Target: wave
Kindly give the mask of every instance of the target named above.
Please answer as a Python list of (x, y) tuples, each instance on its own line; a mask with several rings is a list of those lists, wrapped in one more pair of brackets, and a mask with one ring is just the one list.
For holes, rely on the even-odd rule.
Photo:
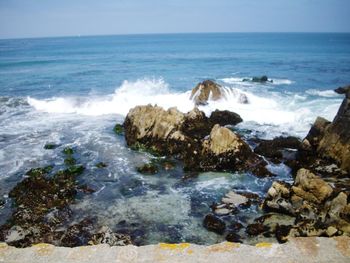
[(306, 90), (306, 94), (313, 96), (326, 97), (330, 98), (333, 97), (339, 97), (339, 93), (338, 95), (334, 90), (322, 90), (324, 91), (315, 89), (308, 89), (310, 90)]
[[(331, 101), (328, 99), (311, 101), (297, 94), (273, 92), (264, 89), (247, 91), (243, 89), (224, 86), (223, 88), (226, 98), (216, 101), (210, 101), (207, 105), (198, 107), (209, 116), (211, 112), (217, 109), (222, 110), (229, 110), (240, 114), (244, 121), (243, 126), (251, 127), (249, 125), (257, 126), (266, 133), (267, 129), (304, 136), (311, 124), (317, 116), (322, 116), (330, 119), (333, 118), (340, 103), (340, 99), (335, 99)], [(133, 82), (129, 81), (124, 81), (120, 87), (116, 89), (113, 94), (102, 96), (74, 97), (58, 97), (42, 100), (29, 97), (27, 99), (28, 103), (37, 110), (52, 113), (65, 113), (95, 116), (110, 114), (117, 114), (125, 116), (130, 109), (138, 105), (146, 105), (148, 104), (157, 105), (167, 109), (171, 107), (176, 107), (183, 112), (187, 112), (194, 108), (194, 103), (190, 99), (191, 90), (184, 92), (176, 92), (170, 89), (169, 85), (162, 79), (141, 79)], [(244, 105), (240, 100), (241, 96), (247, 97), (248, 103)], [(262, 126), (264, 125), (271, 125), (267, 128)]]

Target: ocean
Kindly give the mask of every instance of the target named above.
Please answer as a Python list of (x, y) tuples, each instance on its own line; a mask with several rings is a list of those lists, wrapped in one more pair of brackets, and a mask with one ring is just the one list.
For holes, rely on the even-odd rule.
[[(152, 176), (138, 174), (136, 167), (154, 158), (149, 154), (128, 149), (123, 136), (114, 135), (113, 128), (116, 123), (122, 123), (129, 109), (137, 105), (156, 104), (165, 108), (176, 107), (185, 113), (195, 106), (189, 98), (192, 89), (200, 81), (210, 78), (225, 87), (227, 99), (213, 102), (199, 108), (209, 115), (214, 109), (229, 110), (240, 114), (244, 121), (236, 127), (245, 137), (254, 136), (266, 139), (290, 135), (304, 138), (316, 117), (321, 116), (332, 121), (344, 97), (333, 92), (335, 88), (349, 84), (350, 68), (350, 34), (322, 33), (213, 33), (209, 34), (173, 34), (70, 37), (0, 40), (0, 196), (7, 202), (0, 209), (0, 223), (5, 223), (11, 212), (11, 201), (8, 197), (9, 192), (30, 168), (54, 164), (56, 170), (64, 167), (63, 147), (70, 146), (76, 150), (78, 161), (86, 166), (86, 170), (79, 180), (97, 191), (93, 194), (80, 196), (71, 207), (75, 222), (87, 217), (95, 217), (99, 225), (107, 225), (116, 231), (128, 231), (141, 245), (162, 242), (191, 242), (201, 244), (210, 244), (222, 241), (224, 237), (208, 231), (202, 226), (203, 217), (210, 212), (210, 205), (221, 198), (227, 191), (237, 189), (254, 192), (263, 197), (274, 179), (256, 177), (250, 174), (238, 173), (204, 173), (192, 177), (183, 172), (179, 161), (173, 170), (160, 172)], [(270, 164), (269, 168), (278, 174), (277, 179), (288, 181), (292, 180), (288, 166)], [(246, 223), (261, 212), (255, 206), (234, 216), (236, 221)], [(243, 78), (266, 75), (273, 81), (266, 83), (242, 82)], [(247, 96), (249, 104), (238, 103), (238, 96), (243, 93)], [(58, 144), (58, 148), (51, 150), (43, 149), (46, 143)], [(96, 169), (95, 164), (102, 161), (108, 165), (105, 169)]]

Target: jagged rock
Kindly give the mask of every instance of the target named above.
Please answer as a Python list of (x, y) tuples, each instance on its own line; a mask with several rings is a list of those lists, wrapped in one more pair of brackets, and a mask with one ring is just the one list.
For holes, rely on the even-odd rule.
[(201, 169), (205, 171), (214, 170), (229, 170), (234, 171), (251, 170), (255, 175), (262, 176), (269, 176), (272, 174), (265, 168), (266, 162), (261, 158), (253, 153), (247, 143), (243, 141), (239, 135), (224, 127), (217, 124), (213, 128), (208, 139), (204, 140), (202, 144), (201, 160), (199, 165)]
[(186, 147), (189, 139), (181, 132), (181, 128), (186, 116), (175, 108), (171, 108), (167, 110), (157, 106), (148, 105), (146, 106), (138, 106), (130, 110), (125, 120), (124, 124), (125, 136), (128, 146), (133, 146), (138, 143), (146, 146), (144, 147), (152, 148), (153, 150), (162, 154), (176, 154), (180, 152), (182, 148)]
[(320, 141), (323, 137), (326, 129), (329, 125), (331, 122), (321, 117), (317, 117), (316, 121), (315, 121), (307, 135), (303, 141), (303, 144), (304, 148), (309, 149), (316, 150), (319, 145)]
[(251, 224), (247, 226), (246, 230), (247, 234), (252, 236), (256, 236), (265, 232), (269, 230), (269, 228), (260, 223), (253, 223), (255, 224)]
[(211, 115), (209, 119), (212, 124), (219, 124), (220, 126), (231, 125), (235, 125), (243, 121), (241, 117), (236, 113), (225, 110), (223, 111), (215, 110), (215, 111), (211, 113)]
[[(144, 148), (161, 155), (173, 156), (178, 158), (184, 160), (184, 169), (192, 171), (212, 171), (219, 170), (242, 171), (250, 171), (254, 174), (260, 176), (270, 176), (271, 174), (265, 167), (267, 163), (261, 158), (252, 152), (249, 146), (241, 139), (239, 135), (226, 128), (216, 125), (213, 127), (212, 121), (196, 108), (185, 115), (174, 108), (166, 110), (156, 106), (146, 105), (148, 106), (138, 106), (130, 110), (126, 118), (124, 125), (127, 144), (132, 147)], [(234, 113), (224, 112), (225, 120), (231, 122), (233, 116), (237, 122), (237, 117)]]
[(321, 140), (317, 149), (318, 153), (322, 156), (327, 156), (336, 160), (340, 165), (340, 167), (350, 173), (350, 86), (341, 89), (342, 93), (347, 94), (343, 101), (333, 121), (325, 130), (323, 138)]
[[(315, 167), (314, 163), (318, 162), (322, 164), (318, 166), (324, 166), (336, 164), (349, 175), (350, 173), (350, 86), (339, 88), (335, 91), (346, 96), (343, 101), (333, 121), (329, 122), (322, 118), (318, 117), (303, 142), (303, 151), (300, 150), (296, 166), (299, 168), (303, 166), (313, 170)], [(344, 171), (339, 173), (332, 175), (334, 176), (340, 176), (344, 175)]]
[(192, 90), (191, 94), (190, 99), (194, 101), (196, 106), (197, 105), (206, 105), (210, 99), (214, 101), (224, 98), (225, 96), (220, 85), (211, 80), (206, 80), (196, 85), (197, 86)]
[(329, 184), (308, 170), (304, 169), (300, 169), (293, 185), (280, 182), (274, 182), (268, 191), (267, 196), (263, 203), (263, 208), (268, 211), (274, 211), (283, 214), (292, 215), (295, 219), (294, 224), (287, 224), (283, 221), (279, 222), (274, 222), (280, 227), (275, 227), (274, 231), (277, 238), (280, 242), (285, 242), (289, 237), (306, 236), (320, 236), (325, 235), (330, 236), (343, 234), (350, 235), (350, 205), (348, 201), (348, 196), (345, 192), (341, 192), (337, 189), (333, 189)]
[(332, 187), (323, 180), (309, 171), (305, 169), (300, 169), (297, 174), (294, 185), (292, 188), (295, 194), (307, 201), (315, 203), (321, 203), (332, 194)]
[(224, 221), (216, 216), (211, 214), (208, 214), (204, 219), (203, 223), (204, 227), (208, 230), (219, 234), (223, 234), (226, 228), (226, 225)]

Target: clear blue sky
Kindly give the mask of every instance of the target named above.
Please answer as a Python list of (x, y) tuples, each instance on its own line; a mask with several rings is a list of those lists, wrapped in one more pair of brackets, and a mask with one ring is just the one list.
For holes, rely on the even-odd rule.
[(155, 33), (196, 32), (344, 32), (350, 32), (350, 0), (0, 0), (0, 38), (34, 37), (49, 36), (84, 35), (115, 34)]

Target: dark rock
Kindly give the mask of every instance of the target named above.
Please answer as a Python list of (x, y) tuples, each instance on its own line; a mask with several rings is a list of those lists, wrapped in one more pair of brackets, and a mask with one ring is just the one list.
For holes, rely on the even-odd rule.
[(137, 168), (137, 171), (142, 174), (150, 174), (150, 175), (158, 173), (158, 169), (156, 165), (153, 163), (147, 163)]
[(242, 227), (243, 229), (243, 225), (241, 223), (237, 222), (236, 223), (235, 221), (231, 223), (229, 227), (229, 228), (235, 232), (239, 231)]
[(118, 135), (123, 135), (124, 131), (124, 128), (122, 124), (116, 124), (113, 129), (114, 132)]
[(210, 80), (206, 80), (196, 85), (197, 86), (192, 90), (191, 94), (190, 99), (194, 101), (196, 106), (197, 105), (206, 105), (208, 102), (208, 100), (212, 100), (215, 101), (224, 98), (225, 96), (220, 85)]
[(264, 75), (265, 76), (258, 77), (254, 77), (250, 79), (248, 78), (241, 80), (244, 82), (255, 82), (260, 83), (273, 82), (272, 80), (268, 80), (268, 77)]
[(87, 245), (92, 236), (93, 228), (94, 230), (94, 226), (93, 220), (87, 218), (78, 223), (71, 226), (66, 230), (61, 239), (60, 245), (66, 247), (73, 247)]
[(204, 219), (203, 224), (204, 227), (208, 230), (216, 233), (221, 235), (222, 234), (224, 233), (226, 226), (225, 222), (223, 220), (212, 214), (208, 214)]
[(53, 149), (57, 149), (55, 148), (59, 147), (59, 145), (53, 144), (47, 143), (49, 144), (45, 144), (44, 147), (44, 149), (50, 150)]
[(292, 226), (288, 225), (277, 225), (276, 228), (275, 233), (276, 239), (277, 239), (279, 243), (284, 243), (288, 240), (287, 236), (288, 238), (289, 233), (292, 228)]
[(186, 114), (184, 120), (182, 124), (181, 130), (184, 135), (195, 139), (202, 139), (207, 135), (209, 134), (213, 126), (205, 115), (204, 112), (198, 110), (198, 108), (196, 108)]
[(59, 245), (60, 233), (55, 231), (57, 227), (67, 220), (66, 213), (67, 206), (73, 202), (76, 196), (79, 186), (75, 178), (85, 169), (81, 166), (73, 166), (68, 169), (59, 171), (52, 176), (47, 175), (52, 171), (52, 166), (32, 169), (25, 174), (28, 175), (9, 192), (9, 197), (13, 199), (14, 206), (14, 210), (11, 217), (5, 224), (0, 227), (0, 239), (9, 243), (8, 244), (18, 247), (25, 247), (37, 243), (42, 243), (44, 242)]
[(63, 149), (63, 153), (67, 155), (73, 155), (74, 151), (72, 148), (68, 147), (67, 147)]
[(256, 236), (263, 233), (264, 232), (268, 231), (268, 228), (262, 224), (260, 223), (255, 223), (248, 225), (246, 229), (246, 233), (252, 236)]
[(300, 149), (302, 144), (300, 140), (298, 138), (289, 136), (290, 137), (279, 137), (275, 138), (272, 140), (262, 140), (259, 144), (254, 150), (254, 152), (260, 155), (280, 161), (283, 157), (283, 150), (286, 149)]
[(103, 162), (100, 162), (95, 165), (97, 168), (106, 168), (108, 165), (107, 164)]
[(211, 113), (211, 115), (209, 119), (210, 121), (213, 125), (218, 124), (221, 126), (230, 125), (235, 125), (243, 121), (241, 117), (236, 113), (225, 110), (223, 111), (215, 110), (215, 111)]
[(241, 238), (241, 236), (236, 233), (232, 232), (230, 233), (226, 236), (226, 240), (229, 242), (242, 243)]

